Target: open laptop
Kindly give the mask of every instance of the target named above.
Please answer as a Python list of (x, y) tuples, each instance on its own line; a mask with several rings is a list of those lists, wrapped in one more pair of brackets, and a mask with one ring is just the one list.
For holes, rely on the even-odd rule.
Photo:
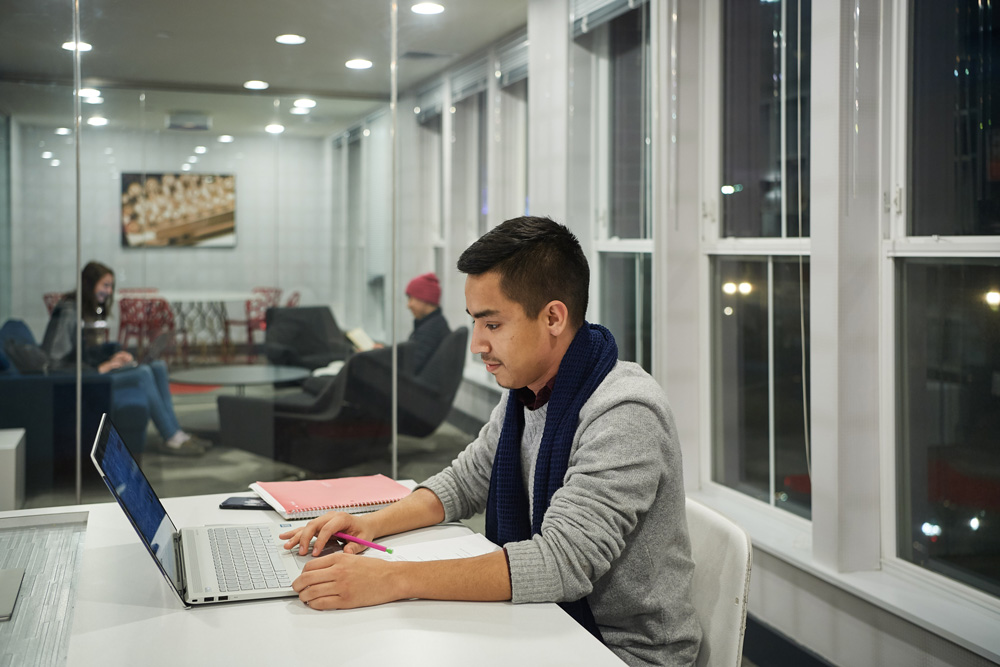
[(229, 524), (177, 529), (108, 416), (104, 413), (91, 454), (93, 462), (164, 577), (185, 607), (200, 604), (290, 596), (297, 595), (290, 586), (308, 559), (284, 549), (278, 535), (283, 530), (274, 524)]

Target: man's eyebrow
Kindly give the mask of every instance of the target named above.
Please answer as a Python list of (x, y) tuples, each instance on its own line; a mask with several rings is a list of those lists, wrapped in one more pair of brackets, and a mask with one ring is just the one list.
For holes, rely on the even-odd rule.
[(474, 319), (478, 319), (492, 316), (497, 315), (499, 311), (495, 309), (488, 309), (480, 311), (476, 313), (471, 313), (466, 309), (467, 314), (468, 314)]

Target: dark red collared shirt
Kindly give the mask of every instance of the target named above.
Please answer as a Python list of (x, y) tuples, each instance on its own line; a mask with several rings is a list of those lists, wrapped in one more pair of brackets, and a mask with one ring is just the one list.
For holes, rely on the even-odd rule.
[(515, 391), (516, 398), (528, 409), (533, 411), (539, 409), (547, 403), (551, 396), (556, 379), (554, 375), (537, 394), (527, 387), (520, 388)]

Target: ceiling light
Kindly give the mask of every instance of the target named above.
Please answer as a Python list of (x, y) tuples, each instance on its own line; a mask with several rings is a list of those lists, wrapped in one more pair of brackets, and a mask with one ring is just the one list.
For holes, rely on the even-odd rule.
[(104, 98), (99, 96), (97, 97), (89, 97), (83, 98), (82, 102), (89, 104), (104, 104)]
[(184, 171), (190, 171), (191, 169), (191, 165), (187, 163), (186, 163), (181, 166), (181, 170)]
[(265, 127), (265, 131), (271, 134), (278, 134), (282, 133), (285, 129), (283, 125), (275, 123), (271, 123)]
[(194, 153), (199, 154), (203, 154), (207, 152), (207, 148), (204, 146), (196, 146), (194, 149)]
[(97, 127), (104, 126), (108, 124), (108, 120), (106, 118), (99, 116), (93, 116), (88, 119), (87, 122), (89, 125)]
[(729, 294), (735, 294), (737, 291), (737, 287), (735, 283), (731, 282), (726, 282), (728, 283), (723, 284), (722, 289), (724, 293)]
[(363, 136), (366, 137), (370, 136), (370, 129), (366, 128), (363, 131)]
[(61, 163), (60, 160), (56, 159), (53, 159), (50, 164), (54, 167), (58, 167)]
[(306, 38), (300, 35), (294, 34), (283, 34), (276, 37), (275, 40), (278, 43), (288, 45), (299, 45), (305, 43)]
[(266, 90), (270, 85), (266, 82), (258, 80), (248, 80), (243, 84), (244, 88), (252, 90)]
[(69, 135), (71, 132), (70, 128), (60, 127), (55, 130), (55, 134), (63, 136), (65, 135)]
[(310, 108), (300, 107), (292, 107), (289, 112), (294, 115), (308, 115), (310, 112)]
[(68, 41), (62, 44), (63, 49), (71, 51), (78, 50), (81, 52), (86, 52), (92, 50), (92, 46), (88, 43), (84, 42), (78, 42)]
[(294, 107), (305, 108), (314, 108), (317, 104), (315, 100), (308, 98), (301, 98), (294, 101)]
[(50, 159), (53, 157), (53, 153), (49, 151), (46, 151), (41, 154), (42, 159)]
[(752, 285), (747, 282), (741, 282), (738, 286), (739, 292), (744, 295), (750, 294), (752, 290)]
[(1000, 305), (1000, 292), (994, 290), (987, 292), (986, 296), (986, 300), (988, 304), (992, 306), (996, 306)]
[(189, 158), (187, 158), (187, 162), (192, 164), (197, 163), (198, 159), (196, 156), (189, 156)]
[(414, 112), (415, 114), (419, 114), (421, 110), (422, 109), (418, 106), (414, 107)]
[(347, 68), (354, 69), (367, 69), (371, 68), (373, 64), (371, 61), (364, 59), (353, 59), (346, 62), (345, 65)]
[(439, 4), (431, 2), (421, 2), (411, 6), (411, 11), (417, 14), (430, 15), (439, 14), (444, 11), (444, 7)]
[(223, 143), (231, 143), (234, 141), (234, 137), (231, 135), (220, 135), (217, 139), (218, 142)]

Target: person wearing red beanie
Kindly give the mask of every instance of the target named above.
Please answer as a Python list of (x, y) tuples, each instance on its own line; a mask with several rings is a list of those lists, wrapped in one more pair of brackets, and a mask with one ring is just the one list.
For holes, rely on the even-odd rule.
[(408, 370), (413, 373), (419, 373), (445, 337), (450, 333), (450, 329), (440, 309), (441, 286), (435, 273), (426, 273), (413, 278), (408, 284), (404, 293), (408, 296), (407, 306), (414, 317), (414, 329), (408, 340), (408, 348), (405, 361)]

